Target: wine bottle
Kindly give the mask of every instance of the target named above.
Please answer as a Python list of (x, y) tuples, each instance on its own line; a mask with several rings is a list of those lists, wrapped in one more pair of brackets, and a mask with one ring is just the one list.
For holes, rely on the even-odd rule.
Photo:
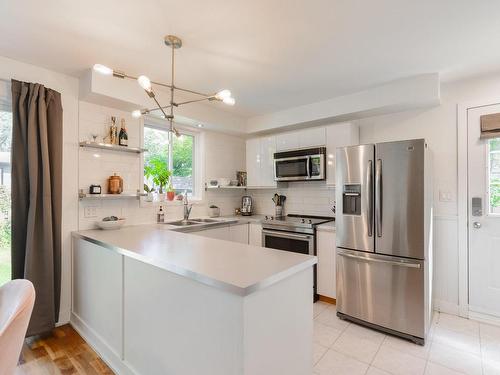
[(128, 135), (125, 126), (125, 119), (122, 118), (121, 121), (121, 128), (119, 134), (119, 145), (124, 146), (128, 146)]
[(111, 118), (110, 135), (110, 143), (113, 144), (118, 144), (118, 142), (117, 135), (118, 137), (116, 122), (116, 117), (112, 116)]

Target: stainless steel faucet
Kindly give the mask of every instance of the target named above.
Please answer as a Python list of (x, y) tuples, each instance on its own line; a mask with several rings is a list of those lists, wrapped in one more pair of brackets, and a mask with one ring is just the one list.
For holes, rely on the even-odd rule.
[(187, 194), (187, 190), (186, 192), (185, 190), (183, 198), (184, 212), (184, 221), (188, 221), (189, 220), (189, 216), (192, 208), (192, 205), (189, 205)]

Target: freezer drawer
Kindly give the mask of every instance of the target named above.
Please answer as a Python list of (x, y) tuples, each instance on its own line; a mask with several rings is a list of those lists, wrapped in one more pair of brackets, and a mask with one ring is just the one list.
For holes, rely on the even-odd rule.
[(366, 322), (409, 335), (425, 339), (425, 311), (424, 262), (419, 260), (413, 260), (348, 250), (337, 248), (337, 311), (341, 313)]

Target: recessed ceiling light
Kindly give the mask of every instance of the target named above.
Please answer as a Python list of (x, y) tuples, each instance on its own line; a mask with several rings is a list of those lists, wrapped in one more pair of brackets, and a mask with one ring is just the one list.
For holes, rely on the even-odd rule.
[(204, 126), (204, 125), (200, 123), (197, 125), (199, 128), (203, 128)]

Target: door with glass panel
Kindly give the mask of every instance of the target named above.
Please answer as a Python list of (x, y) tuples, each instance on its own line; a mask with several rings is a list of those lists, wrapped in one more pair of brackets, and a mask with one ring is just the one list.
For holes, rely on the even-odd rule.
[(496, 138), (487, 129), (500, 128), (500, 104), (468, 109), (468, 213), (469, 247), (469, 310), (473, 313), (477, 313), (496, 318), (500, 318), (500, 132)]

